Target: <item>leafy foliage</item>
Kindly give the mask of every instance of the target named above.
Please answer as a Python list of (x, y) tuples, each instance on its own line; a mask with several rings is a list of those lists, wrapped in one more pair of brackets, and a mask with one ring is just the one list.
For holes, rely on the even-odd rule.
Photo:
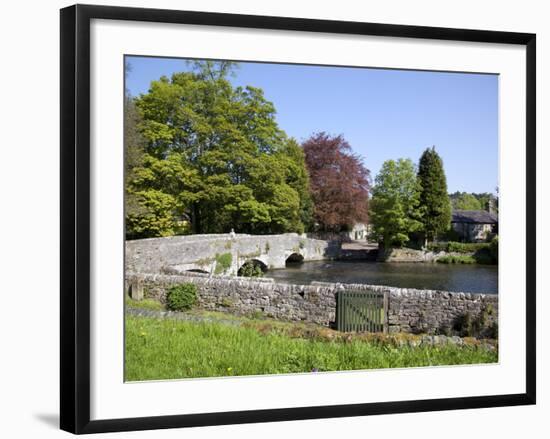
[(216, 254), (215, 258), (216, 262), (215, 274), (219, 274), (224, 273), (231, 267), (232, 260), (232, 256), (231, 253), (224, 253), (222, 254)]
[(495, 212), (498, 212), (498, 187), (497, 190), (497, 196), (490, 193), (479, 193), (455, 192), (450, 195), (451, 202), (453, 209), (460, 210), (483, 210), (490, 211), (491, 207)]
[(488, 247), (488, 243), (465, 243), (453, 241), (445, 242), (432, 243), (427, 246), (428, 249), (434, 251), (441, 251), (461, 253), (471, 253), (479, 250)]
[(391, 160), (384, 162), (380, 171), (376, 178), (372, 194), (370, 214), (374, 237), (382, 241), (386, 249), (393, 245), (400, 246), (409, 241), (409, 234), (420, 229), (422, 225), (419, 220), (419, 202), (420, 190), (415, 171), (414, 165), (410, 159), (398, 159), (397, 161)]
[(166, 297), (167, 307), (171, 310), (175, 311), (179, 311), (191, 309), (197, 300), (197, 290), (195, 285), (191, 283), (183, 283), (185, 284), (176, 285), (170, 288), (167, 293)]
[(239, 276), (248, 277), (262, 277), (264, 274), (262, 269), (260, 265), (256, 264), (252, 261), (246, 261), (243, 265), (239, 270), (238, 274)]
[(450, 227), (451, 215), (451, 206), (449, 197), (447, 191), (447, 183), (442, 160), (433, 147), (425, 150), (420, 159), (418, 170), (418, 179), (420, 187), (420, 203), (422, 215), (421, 221), (423, 225), (422, 229), (428, 241), (432, 241), (437, 234), (447, 231)]
[(490, 265), (494, 264), (498, 264), (498, 236), (495, 236), (490, 243), (472, 243), (450, 242), (433, 243), (428, 245), (428, 249), (434, 251), (443, 251), (448, 252), (468, 254), (463, 256), (454, 256), (450, 255), (438, 258), (436, 262), (447, 263), (471, 263), (486, 264)]
[(272, 103), (266, 100), (261, 89), (250, 87), (233, 87), (226, 77), (235, 66), (230, 63), (193, 62), (194, 71), (178, 73), (152, 82), (149, 91), (134, 101), (139, 114), (139, 123), (129, 126), (143, 138), (145, 144), (141, 161), (127, 165), (132, 168), (127, 183), (127, 193), (138, 199), (142, 209), (128, 215), (128, 238), (165, 236), (181, 233), (224, 233), (233, 229), (238, 232), (261, 233), (302, 232), (311, 221), (312, 208), (303, 151), (293, 139), (288, 139), (275, 120), (275, 109)]
[(482, 204), (479, 199), (472, 194), (468, 193), (460, 193), (456, 198), (452, 199), (452, 205), (454, 209), (459, 210), (483, 210)]
[(323, 230), (338, 231), (348, 228), (357, 223), (366, 223), (368, 219), (369, 170), (363, 165), (361, 158), (353, 153), (350, 144), (341, 136), (332, 137), (322, 132), (313, 135), (302, 144), (305, 155), (305, 160), (310, 177), (311, 192), (314, 205), (314, 218)]
[(489, 324), (489, 318), (494, 312), (492, 305), (489, 304), (482, 309), (480, 313), (473, 317), (469, 311), (457, 316), (454, 322), (453, 328), (461, 337), (488, 337), (494, 339), (498, 339), (498, 323), (496, 320)]
[(436, 261), (436, 262), (446, 264), (475, 264), (476, 260), (473, 256), (467, 255), (453, 256), (455, 255), (447, 255), (445, 256), (439, 257)]

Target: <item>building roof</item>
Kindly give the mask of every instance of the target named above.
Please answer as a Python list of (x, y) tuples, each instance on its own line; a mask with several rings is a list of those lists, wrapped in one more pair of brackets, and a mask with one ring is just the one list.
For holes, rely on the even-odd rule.
[(498, 223), (498, 216), (495, 214), (487, 211), (481, 210), (453, 210), (451, 222), (456, 223), (463, 223), (486, 224), (494, 224)]

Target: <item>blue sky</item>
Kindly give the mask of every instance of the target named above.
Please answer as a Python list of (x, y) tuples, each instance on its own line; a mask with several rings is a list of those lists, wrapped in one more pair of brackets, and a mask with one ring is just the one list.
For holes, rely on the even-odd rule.
[[(474, 192), (494, 192), (498, 182), (498, 76), (494, 75), (357, 68), (253, 63), (240, 63), (235, 76), (228, 79), (235, 85), (252, 85), (263, 89), (267, 99), (274, 103), (277, 113), (276, 117), (280, 127), (301, 142), (315, 132), (324, 131), (334, 135), (343, 134), (355, 152), (362, 156), (373, 179), (386, 159), (411, 158), (416, 164), (423, 150), (434, 145), (444, 161), (449, 192), (459, 191)], [(139, 57), (127, 57), (132, 69), (127, 76), (126, 86), (134, 97), (147, 92), (150, 82), (163, 75), (170, 76), (173, 72), (190, 70), (184, 59)]]

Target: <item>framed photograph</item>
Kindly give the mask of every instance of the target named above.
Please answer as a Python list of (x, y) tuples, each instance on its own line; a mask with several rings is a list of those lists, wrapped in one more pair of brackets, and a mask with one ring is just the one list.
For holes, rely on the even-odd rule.
[(182, 11), (75, 5), (61, 10), (61, 428), (73, 434), (535, 404), (535, 118), (535, 34)]

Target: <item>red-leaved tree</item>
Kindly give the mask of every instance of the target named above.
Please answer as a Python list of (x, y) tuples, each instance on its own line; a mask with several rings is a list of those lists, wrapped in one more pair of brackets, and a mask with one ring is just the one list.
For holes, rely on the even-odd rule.
[(310, 186), (314, 207), (315, 220), (322, 229), (329, 231), (338, 231), (351, 227), (357, 223), (367, 223), (368, 217), (369, 171), (364, 165), (360, 156), (354, 154), (349, 144), (341, 135), (334, 137), (323, 132), (314, 134), (302, 144), (310, 177)]

